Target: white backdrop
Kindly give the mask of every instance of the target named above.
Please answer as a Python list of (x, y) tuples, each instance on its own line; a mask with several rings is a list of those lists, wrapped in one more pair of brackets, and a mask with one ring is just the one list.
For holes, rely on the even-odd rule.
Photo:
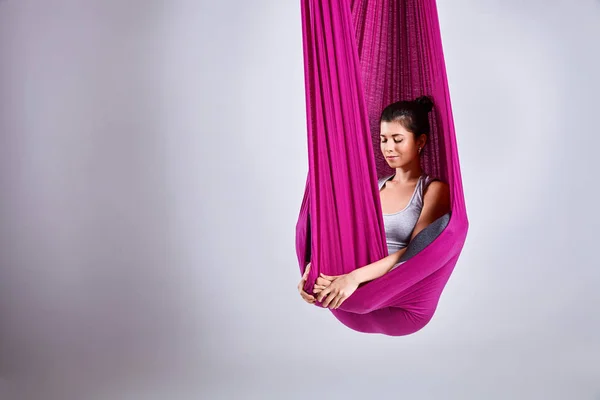
[(596, 184), (600, 79), (600, 1), (439, 0), (438, 4), (470, 224), (469, 237), (432, 322), (418, 334), (400, 338), (360, 334), (346, 328), (327, 311), (304, 304), (296, 290), (299, 277), (294, 246), (294, 230), (307, 172), (305, 102), (299, 1), (146, 1), (2, 0), (0, 10), (0, 397), (48, 400), (333, 398), (488, 399), (594, 399), (600, 397), (600, 267), (595, 240), (600, 224), (595, 208), (599, 192)]

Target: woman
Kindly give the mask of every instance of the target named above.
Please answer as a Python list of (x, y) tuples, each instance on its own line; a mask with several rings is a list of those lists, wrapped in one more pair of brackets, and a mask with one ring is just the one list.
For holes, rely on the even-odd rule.
[[(420, 163), (420, 155), (427, 142), (430, 126), (428, 116), (433, 107), (433, 102), (428, 96), (422, 96), (413, 101), (401, 101), (391, 104), (384, 109), (380, 118), (381, 150), (389, 166), (396, 169), (395, 174), (379, 180), (380, 195), (388, 252), (388, 256), (370, 264), (356, 269), (350, 273), (337, 276), (328, 276), (321, 273), (317, 279), (313, 291), (325, 308), (336, 309), (355, 291), (360, 284), (377, 278), (388, 272), (396, 266), (411, 240), (426, 227), (440, 217), (450, 212), (450, 193), (448, 185), (423, 173)], [(310, 269), (310, 262), (298, 286), (302, 298), (309, 303), (315, 303), (315, 297), (302, 290)]]

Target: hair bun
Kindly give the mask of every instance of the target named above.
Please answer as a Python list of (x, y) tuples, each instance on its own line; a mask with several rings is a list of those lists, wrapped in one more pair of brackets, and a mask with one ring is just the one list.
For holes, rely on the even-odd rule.
[(432, 99), (428, 96), (419, 96), (415, 101), (418, 105), (422, 107), (424, 111), (428, 113), (433, 109), (433, 104), (434, 106)]

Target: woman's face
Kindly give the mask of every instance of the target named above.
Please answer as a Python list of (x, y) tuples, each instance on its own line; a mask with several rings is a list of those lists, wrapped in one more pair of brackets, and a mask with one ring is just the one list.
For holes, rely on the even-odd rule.
[(398, 122), (382, 122), (380, 128), (380, 144), (382, 153), (390, 167), (395, 168), (407, 165), (419, 157), (418, 147), (424, 145), (424, 135), (421, 135), (421, 139), (419, 142), (415, 141), (414, 134), (408, 131)]

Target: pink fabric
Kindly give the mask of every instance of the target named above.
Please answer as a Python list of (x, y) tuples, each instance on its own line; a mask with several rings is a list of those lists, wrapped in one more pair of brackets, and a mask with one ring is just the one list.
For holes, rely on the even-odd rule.
[(468, 228), (456, 141), (436, 5), (434, 0), (379, 1), (355, 0), (301, 0), (308, 139), (309, 173), (296, 230), (296, 248), (301, 274), (304, 270), (308, 253), (312, 257), (312, 267), (305, 288), (310, 294), (319, 272), (331, 275), (343, 274), (387, 256), (384, 228), (377, 179), (392, 173), (379, 151), (379, 115), (386, 105), (399, 100), (411, 100), (421, 95), (431, 95), (435, 104), (431, 119), (432, 132), (422, 155), (424, 172), (447, 182), (451, 188), (452, 215), (448, 226), (436, 240), (413, 258), (380, 278), (361, 285), (333, 314), (342, 323), (357, 331), (397, 336), (411, 334), (423, 328), (433, 316), (443, 289), (462, 251)]

